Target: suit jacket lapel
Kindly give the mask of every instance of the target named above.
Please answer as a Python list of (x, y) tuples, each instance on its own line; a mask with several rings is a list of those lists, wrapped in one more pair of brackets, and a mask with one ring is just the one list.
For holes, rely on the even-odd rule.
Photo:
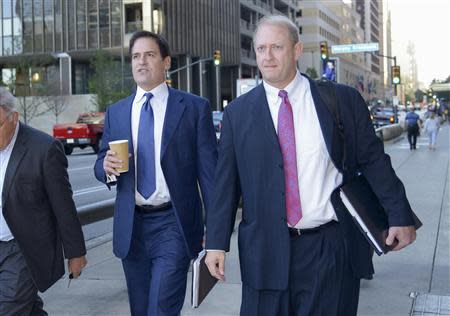
[(253, 117), (256, 122), (255, 123), (259, 125), (262, 123), (265, 135), (271, 143), (271, 144), (275, 146), (281, 154), (278, 138), (270, 111), (265, 91), (263, 84), (261, 84), (255, 88), (254, 93), (255, 95), (250, 98), (253, 102)]
[(165, 116), (163, 128), (161, 147), (161, 160), (163, 159), (166, 149), (176, 129), (184, 111), (186, 106), (182, 103), (184, 97), (175, 90), (169, 87), (169, 94)]
[(335, 122), (333, 115), (329, 110), (328, 107), (320, 96), (317, 86), (315, 82), (308, 78), (310, 84), (311, 92), (321, 128), (324, 139), (326, 144), (327, 150), (332, 160), (335, 164), (336, 168), (341, 170), (342, 162), (342, 150), (341, 143), (339, 137), (339, 130)]
[[(127, 131), (127, 138), (129, 146), (129, 153), (134, 153), (134, 149), (132, 135), (131, 123), (132, 107), (133, 103), (136, 93), (133, 93), (133, 94), (126, 98), (123, 102), (124, 102), (123, 107), (121, 107), (122, 112), (120, 113), (120, 117), (124, 119), (122, 120), (124, 125), (122, 130)], [(134, 165), (134, 159), (131, 159), (132, 165), (133, 167)]]
[(25, 144), (27, 140), (26, 133), (26, 126), (19, 122), (19, 129), (15, 145), (14, 145), (8, 164), (5, 175), (2, 194), (2, 205), (5, 205), (8, 195), (10, 189), (14, 181), (15, 174), (17, 169), (21, 162), (27, 150)]

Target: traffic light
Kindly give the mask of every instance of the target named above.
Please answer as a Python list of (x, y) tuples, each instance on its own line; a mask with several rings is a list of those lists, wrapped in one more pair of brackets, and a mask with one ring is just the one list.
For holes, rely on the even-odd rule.
[(221, 51), (219, 50), (215, 50), (214, 53), (213, 57), (214, 63), (215, 66), (219, 66), (221, 62)]
[(324, 60), (328, 59), (328, 46), (326, 41), (322, 41), (321, 43), (320, 41), (320, 49), (321, 59)]
[(392, 84), (396, 85), (401, 83), (400, 66), (392, 66), (391, 68), (391, 72)]

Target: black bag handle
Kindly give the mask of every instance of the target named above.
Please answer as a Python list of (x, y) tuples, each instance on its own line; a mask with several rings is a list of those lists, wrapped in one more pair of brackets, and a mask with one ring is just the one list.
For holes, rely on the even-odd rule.
[(339, 106), (339, 102), (336, 91), (336, 84), (332, 81), (323, 78), (316, 81), (316, 86), (319, 92), (320, 96), (326, 105), (329, 111), (332, 115), (335, 122), (338, 128), (341, 142), (343, 155), (342, 160), (342, 167), (345, 172), (346, 170), (345, 161), (346, 163), (347, 153), (345, 143), (344, 127), (340, 115)]

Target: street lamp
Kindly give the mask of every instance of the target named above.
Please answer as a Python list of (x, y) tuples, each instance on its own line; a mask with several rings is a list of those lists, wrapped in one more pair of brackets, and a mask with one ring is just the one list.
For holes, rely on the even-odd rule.
[(32, 82), (36, 82), (40, 81), (40, 74), (38, 72), (34, 72), (36, 73), (33, 73), (31, 79), (32, 77)]

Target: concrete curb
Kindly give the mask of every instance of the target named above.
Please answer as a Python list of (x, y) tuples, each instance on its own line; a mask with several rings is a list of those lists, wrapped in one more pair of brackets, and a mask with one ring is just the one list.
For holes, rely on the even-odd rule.
[(396, 138), (402, 134), (403, 133), (403, 129), (401, 125), (397, 123), (398, 124), (394, 124), (377, 128), (375, 131), (377, 135), (381, 140), (386, 141)]

